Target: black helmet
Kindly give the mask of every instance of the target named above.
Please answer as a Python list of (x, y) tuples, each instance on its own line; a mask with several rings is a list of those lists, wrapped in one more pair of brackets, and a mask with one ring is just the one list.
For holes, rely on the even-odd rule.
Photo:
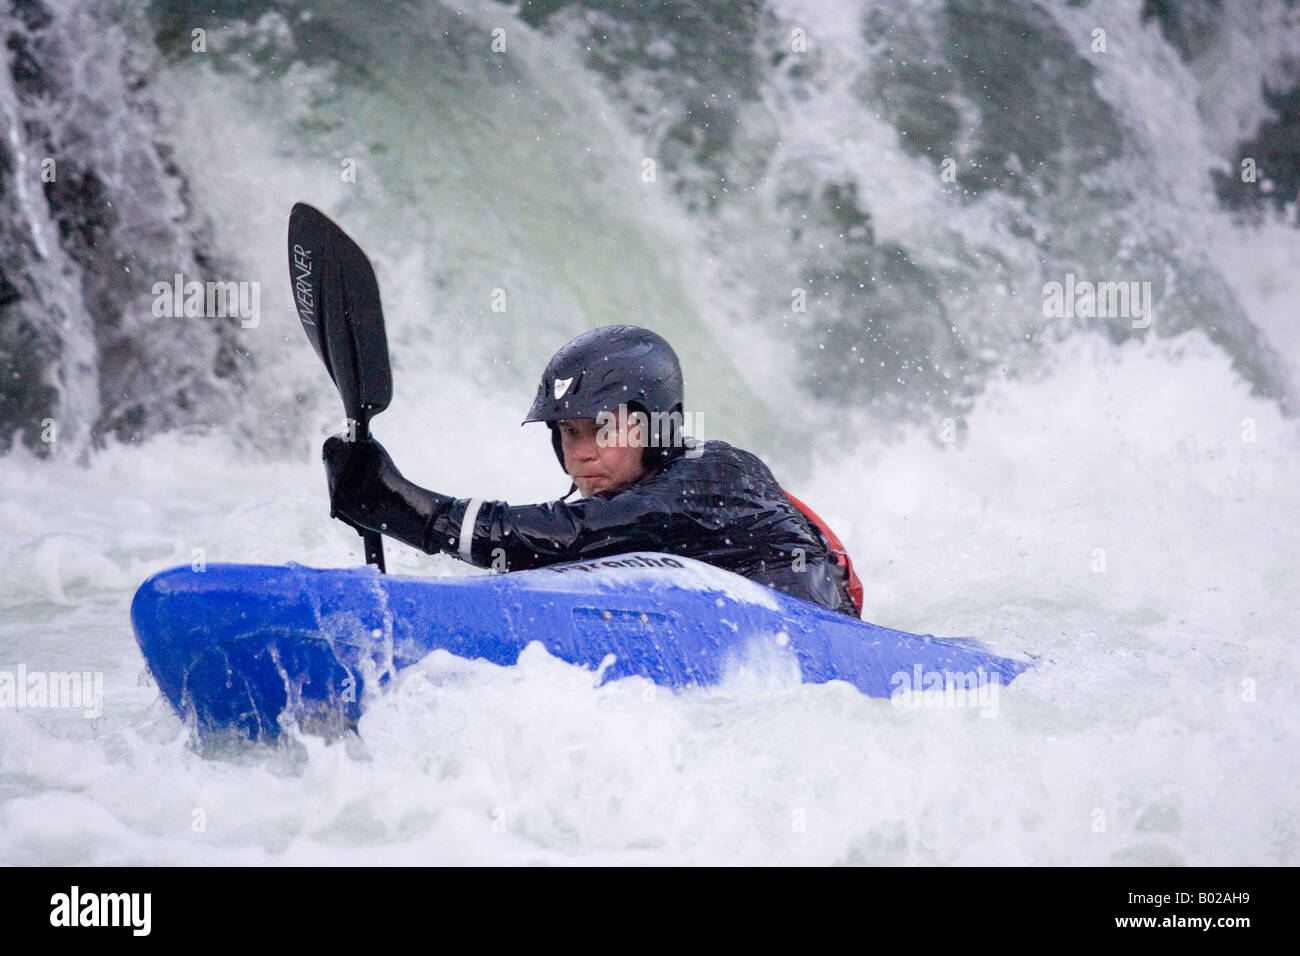
[(665, 339), (645, 328), (621, 325), (596, 328), (571, 340), (552, 357), (543, 374), (535, 400), (523, 423), (545, 421), (552, 430), (552, 443), (562, 468), (564, 464), (557, 421), (572, 419), (598, 419), (601, 413), (614, 413), (621, 404), (644, 411), (659, 428), (650, 435), (650, 445), (643, 450), (643, 462), (648, 468), (660, 465), (683, 452), (683, 381), (678, 357)]

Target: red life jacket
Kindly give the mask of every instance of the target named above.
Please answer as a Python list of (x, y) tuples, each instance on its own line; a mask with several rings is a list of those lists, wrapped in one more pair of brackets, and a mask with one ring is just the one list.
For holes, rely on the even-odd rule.
[(847, 591), (860, 617), (861, 616), (864, 596), (863, 587), (853, 567), (852, 561), (839, 539), (823, 520), (805, 504), (789, 492), (782, 489), (788, 499), (820, 532), (826, 541), (829, 550), (838, 565), (845, 569)]

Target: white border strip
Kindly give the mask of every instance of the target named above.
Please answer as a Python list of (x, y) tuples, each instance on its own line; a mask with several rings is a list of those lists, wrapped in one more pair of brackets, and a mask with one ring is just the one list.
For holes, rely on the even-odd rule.
[(478, 512), (484, 503), (483, 499), (471, 499), (467, 507), (462, 521), (458, 543), (458, 553), (460, 558), (468, 563), (472, 563), (471, 552), (475, 524)]

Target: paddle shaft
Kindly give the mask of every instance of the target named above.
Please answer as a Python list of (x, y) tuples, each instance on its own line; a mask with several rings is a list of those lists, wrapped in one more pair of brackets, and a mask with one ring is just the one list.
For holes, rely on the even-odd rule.
[[(382, 573), (386, 573), (386, 566), (382, 538), (382, 533), (375, 531), (362, 531), (358, 529), (363, 539), (363, 544), (367, 563), (373, 565)], [(369, 434), (368, 413), (363, 413), (363, 417), (356, 422), (356, 441), (369, 441)]]

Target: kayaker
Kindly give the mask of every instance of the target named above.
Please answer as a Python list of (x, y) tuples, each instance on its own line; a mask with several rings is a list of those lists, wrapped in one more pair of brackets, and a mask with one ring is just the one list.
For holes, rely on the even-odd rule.
[(429, 553), (449, 553), (482, 568), (521, 570), (636, 551), (653, 551), (696, 558), (800, 598), (859, 617), (862, 591), (844, 548), (819, 518), (782, 490), (769, 469), (756, 456), (721, 441), (698, 442), (683, 433), (683, 380), (677, 355), (662, 337), (644, 328), (611, 325), (586, 332), (563, 346), (548, 363), (525, 422), (546, 422), (559, 463), (574, 483), (565, 499), (522, 507), (474, 498), (454, 498), (423, 489), (403, 478), (382, 446), (375, 441), (351, 442), (334, 435), (323, 446), (333, 515), (357, 528), (380, 532)]

